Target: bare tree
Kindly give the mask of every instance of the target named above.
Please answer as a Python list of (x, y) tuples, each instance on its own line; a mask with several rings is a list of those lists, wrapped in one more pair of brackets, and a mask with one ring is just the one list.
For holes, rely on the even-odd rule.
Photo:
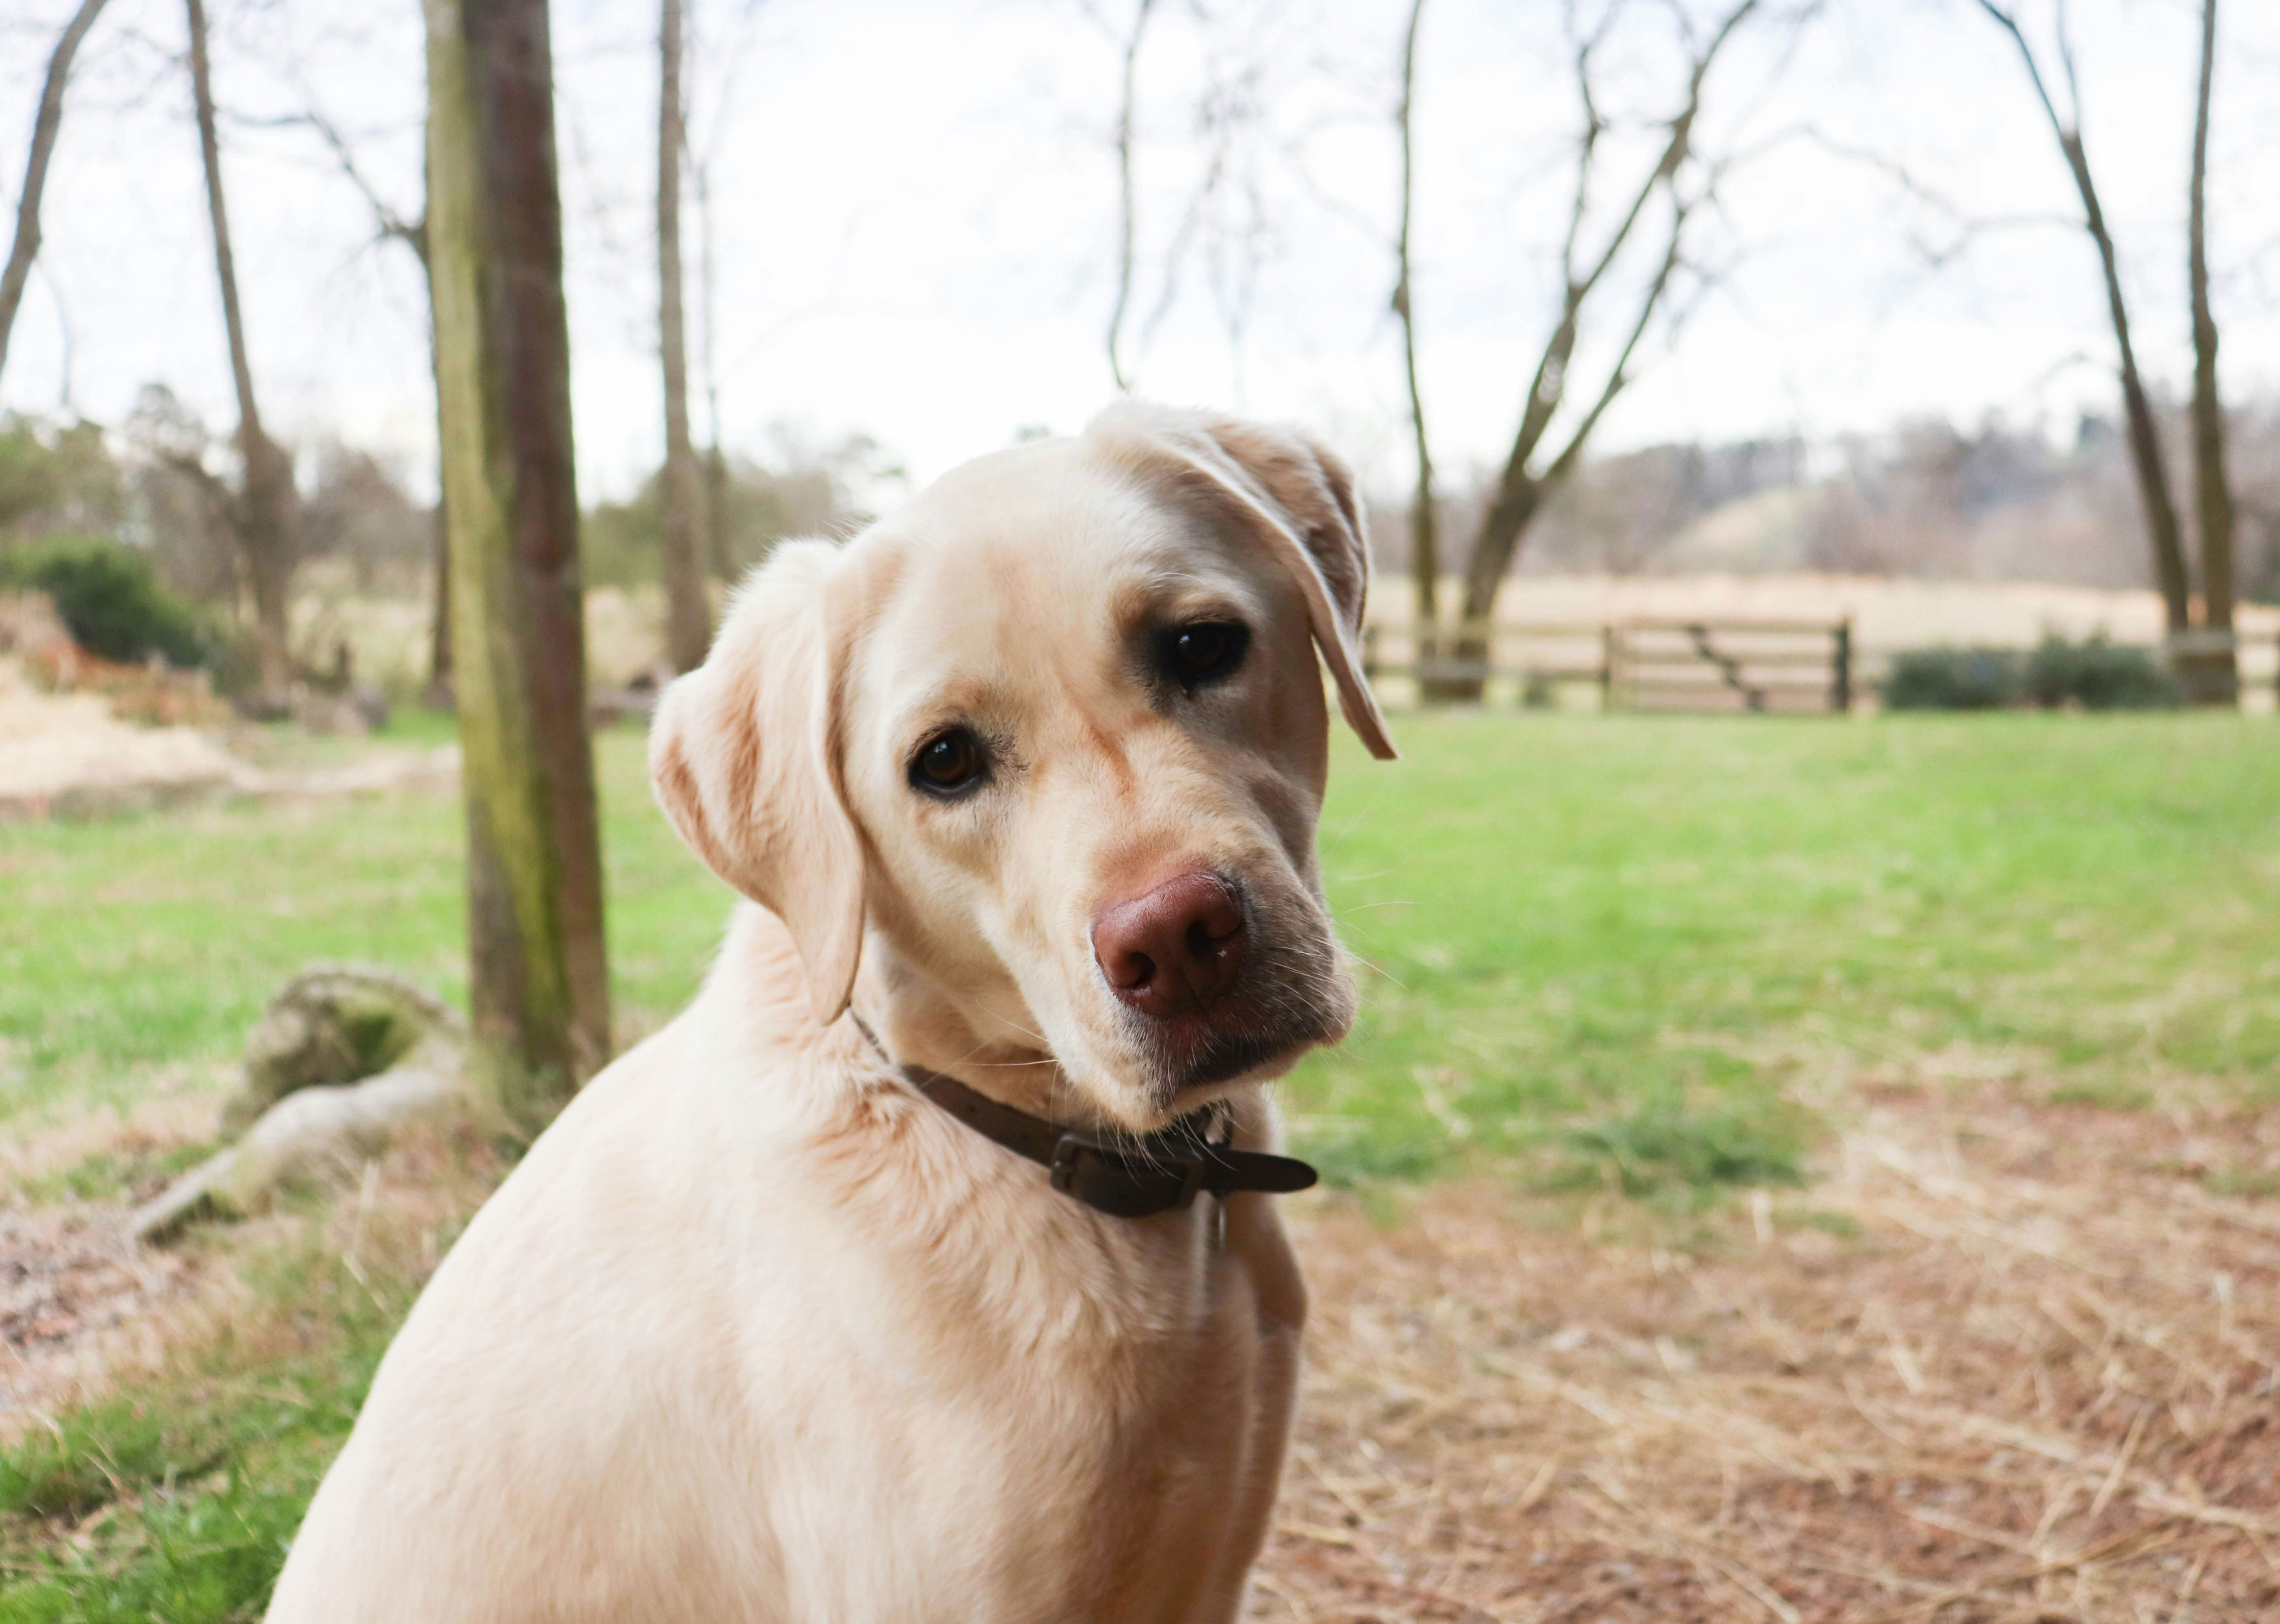
[(240, 416), (237, 441), (243, 468), (233, 519), (253, 601), (261, 691), (266, 702), (275, 703), (290, 684), (289, 620), (291, 579), (297, 558), (297, 496), (291, 458), (266, 433), (260, 420), (227, 222), (203, 0), (186, 0), (190, 70), (221, 300)]
[(0, 372), (4, 372), (10, 334), (41, 242), (40, 212), (47, 173), (61, 124), (65, 90), (73, 58), (107, 0), (84, 0), (64, 29), (51, 54), (35, 119), (24, 186), (19, 196), (14, 239), (4, 270), (0, 270)]
[[(1666, 314), (1682, 263), (1691, 222), (1708, 196), (1707, 184), (1691, 190), (1681, 184), (1682, 173), (1695, 157), (1695, 134), (1707, 78), (1722, 50), (1760, 6), (1760, 0), (1742, 0), (1720, 16), (1706, 38), (1690, 42), (1687, 81), (1680, 104), (1660, 125), (1663, 141), (1654, 163), (1628, 192), (1628, 202), (1594, 253), (1582, 242), (1609, 122), (1596, 101), (1592, 58), (1616, 12), (1605, 13), (1598, 30), (1576, 36), (1573, 61), (1583, 117), (1573, 199), (1560, 254), (1562, 289), (1559, 312), (1532, 372), (1515, 436), (1467, 554), (1453, 663), (1422, 687), (1430, 700), (1472, 700), (1482, 694), (1488, 652), (1485, 629), (1522, 540), (1551, 495), (1574, 474), (1598, 421), (1631, 380), (1633, 358), (1658, 316)], [(1643, 286), (1631, 291), (1614, 358), (1592, 393), (1577, 394), (1573, 362), (1587, 323), (1596, 323), (1617, 286), (1609, 274), (1660, 197), (1663, 242)], [(1557, 450), (1548, 449), (1548, 435), (1572, 398), (1581, 401)]]
[(1414, 586), (1415, 652), (1421, 666), (1437, 658), (1439, 558), (1433, 467), (1424, 405), (1418, 374), (1416, 330), (1413, 310), (1412, 232), (1414, 188), (1414, 101), (1416, 51), (1425, 0), (1413, 0), (1404, 38), (1397, 113), (1400, 153), (1400, 190), (1396, 241), (1396, 281), (1390, 304), (1401, 324), (1406, 378), (1418, 477), (1410, 512), (1411, 566)]
[(2203, 0), (2199, 70), (2189, 189), (2189, 275), (2195, 365), (2191, 411), (2196, 510), (2202, 581), (2202, 628), (2222, 636), (2186, 663), (2188, 686), (2197, 697), (2220, 703), (2238, 700), (2238, 661), (2229, 635), (2235, 621), (2234, 550), (2236, 515), (2226, 466), (2226, 428), (2217, 368), (2219, 335), (2211, 304), (2207, 240), (2206, 188), (2217, 27), (2217, 0)]
[(683, 0), (661, 0), (660, 47), (660, 99), (657, 209), (666, 450), (663, 487), (663, 572), (666, 599), (666, 652), (676, 671), (689, 671), (702, 663), (712, 636), (705, 557), (700, 537), (703, 492), (689, 430), (680, 215), (681, 167), (686, 139), (682, 94), (683, 59)]
[(2191, 589), (2178, 513), (2171, 491), (2155, 414), (2138, 367), (2115, 245), (2099, 200), (2081, 128), (2082, 100), (2075, 56), (2062, 7), (2059, 14), (2057, 49), (2069, 104), (2062, 113), (2053, 96), (2041, 60), (2011, 11), (1989, 0), (1976, 0), (1981, 9), (2011, 40), (2064, 159), (2084, 211), (2081, 225), (2097, 248), (2118, 356), (2127, 436), (2142, 512), (2170, 632), (2182, 634), (2191, 627)]
[(1121, 391), (1132, 387), (1121, 350), (1134, 291), (1136, 227), (1134, 150), (1137, 58), (1156, 0), (1137, 0), (1130, 28), (1122, 42), (1121, 96), (1116, 142), (1120, 187), (1120, 231), (1115, 296), (1106, 335), (1107, 355), (1114, 384)]
[(546, 1118), (608, 1057), (609, 1027), (598, 829), (587, 707), (582, 598), (547, 0), (426, 0), (429, 92), (428, 233), (439, 388), (439, 425), (453, 578), (452, 620), (468, 841), (471, 1005), (478, 1085), (526, 1126)]

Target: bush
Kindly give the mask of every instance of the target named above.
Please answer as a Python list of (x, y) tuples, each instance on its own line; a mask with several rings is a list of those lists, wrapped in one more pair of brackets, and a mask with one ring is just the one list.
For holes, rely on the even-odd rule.
[(2046, 635), (2025, 662), (2025, 688), (2035, 704), (2056, 709), (2072, 703), (2091, 711), (2159, 708), (2177, 705), (2182, 700), (2176, 682), (2151, 650), (2109, 643), (2101, 633), (2076, 643), (2054, 635)]
[(1903, 651), (1893, 656), (1883, 685), (1884, 705), (1894, 710), (1985, 710), (2005, 708), (2018, 702), (2023, 690), (2020, 656), (2011, 650), (1939, 647)]
[(137, 663), (156, 652), (181, 669), (203, 665), (210, 656), (213, 641), (195, 609), (160, 585), (147, 557), (117, 543), (80, 537), (0, 554), (0, 585), (46, 593), (76, 643), (99, 658), (120, 663)]

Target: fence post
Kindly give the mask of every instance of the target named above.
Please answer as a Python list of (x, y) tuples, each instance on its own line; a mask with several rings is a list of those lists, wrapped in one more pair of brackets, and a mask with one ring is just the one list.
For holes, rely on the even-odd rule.
[(1831, 699), (1831, 710), (1838, 713), (1849, 713), (1852, 697), (1852, 620), (1849, 613), (1840, 620), (1834, 631), (1834, 650)]
[(1618, 649), (1618, 632), (1616, 625), (1611, 622), (1603, 625), (1601, 633), (1602, 654), (1599, 679), (1602, 697), (1601, 710), (1604, 714), (1614, 709), (1614, 689)]

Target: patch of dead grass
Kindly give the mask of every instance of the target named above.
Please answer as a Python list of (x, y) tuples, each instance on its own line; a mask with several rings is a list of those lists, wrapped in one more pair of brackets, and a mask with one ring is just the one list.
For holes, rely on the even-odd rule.
[[(288, 1199), (271, 1212), (242, 1223), (202, 1229), (169, 1248), (137, 1246), (125, 1232), (135, 1190), (112, 1200), (29, 1204), (18, 1197), (0, 1201), (0, 1443), (11, 1443), (65, 1409), (101, 1398), (118, 1387), (180, 1374), (220, 1356), (230, 1369), (257, 1376), (265, 1362), (304, 1352), (333, 1330), (311, 1307), (323, 1294), (297, 1289), (311, 1270), (338, 1271), (385, 1316), (398, 1315), (505, 1169), (494, 1146), (466, 1127), (426, 1127), (403, 1133), (349, 1190)], [(17, 1184), (98, 1155), (119, 1157), (146, 1147), (201, 1143), (213, 1135), (220, 1102), (211, 1099), (150, 1101), (122, 1119), (104, 1112), (58, 1127), (15, 1149), (0, 1174)]]
[(2280, 1112), (2178, 1118), (2030, 1106), (1990, 1083), (1974, 1093), (1884, 1094), (1841, 1139), (1827, 1179), (1805, 1191), (1746, 1197), (1730, 1218), (1658, 1245), (1637, 1212), (1598, 1228), (1535, 1222), (1501, 1190), (1476, 1186), (1429, 1192), (1396, 1228), (1329, 1201), (1302, 1213), (1296, 1227), (1315, 1299), (1298, 1438), (1253, 1612), (1261, 1620), (1828, 1620), (2257, 1618), (2280, 1614), (2280, 1210), (2202, 1188), (2214, 1158), (2280, 1163)]

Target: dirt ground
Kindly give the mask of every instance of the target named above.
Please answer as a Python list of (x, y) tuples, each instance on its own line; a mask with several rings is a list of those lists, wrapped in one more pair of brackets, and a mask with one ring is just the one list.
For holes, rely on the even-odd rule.
[(224, 730), (183, 725), (139, 726), (117, 715), (115, 700), (98, 693), (47, 693), (32, 684), (17, 661), (0, 656), (0, 821), (108, 814), (232, 797), (317, 798), (412, 788), (447, 788), (457, 781), (457, 747), (422, 750), (384, 746), (367, 747), (353, 760), (327, 766), (282, 770), (258, 766), (231, 748)]
[[(1483, 1182), (1414, 1192), (1387, 1206), (1338, 1194), (1290, 1204), (1314, 1302), (1301, 1415), (1276, 1530), (1258, 1573), (1252, 1618), (1333, 1624), (1874, 1620), (2249, 1620), (2280, 1617), (2280, 1202), (2258, 1192), (2280, 1189), (2280, 1110), (2164, 1114), (2023, 1105), (1999, 1086), (1872, 1089), (1806, 1189), (1743, 1195), (1697, 1219), (1657, 1212), (1612, 1197), (1556, 1205)], [(118, 1207), (0, 1207), (0, 1435), (210, 1328), (244, 1298), (216, 1249), (140, 1253), (119, 1239)], [(198, 1132), (196, 1097), (67, 1130), (19, 1153), (9, 1183), (104, 1145), (128, 1159)], [(401, 1199), (429, 1227), (448, 1215), (416, 1160), (374, 1169), (324, 1223), (346, 1250)]]

